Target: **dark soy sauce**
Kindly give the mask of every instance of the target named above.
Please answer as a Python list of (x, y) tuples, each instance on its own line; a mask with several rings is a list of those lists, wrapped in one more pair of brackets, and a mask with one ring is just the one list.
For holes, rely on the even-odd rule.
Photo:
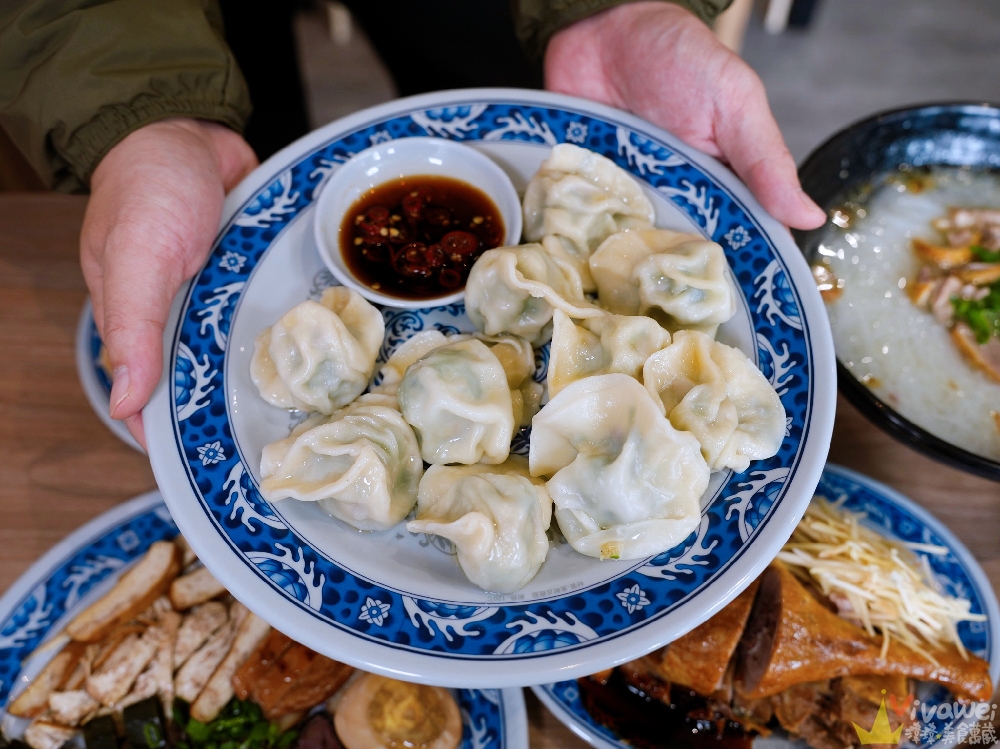
[(463, 289), (472, 265), (484, 251), (502, 245), (506, 231), (501, 214), (491, 199), (480, 190), (460, 180), (432, 175), (416, 175), (391, 181), (369, 190), (354, 203), (345, 215), (340, 231), (342, 256), (356, 278), (374, 290), (386, 295), (408, 300), (432, 299)]

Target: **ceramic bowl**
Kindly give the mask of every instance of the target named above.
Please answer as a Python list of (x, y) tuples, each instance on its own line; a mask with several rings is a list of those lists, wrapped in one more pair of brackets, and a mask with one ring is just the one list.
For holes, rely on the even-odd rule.
[[(1000, 168), (1000, 106), (975, 103), (944, 103), (909, 107), (880, 113), (853, 124), (832, 136), (809, 155), (798, 172), (804, 190), (824, 209), (832, 209), (838, 199), (853, 187), (862, 185), (881, 175), (897, 171), (902, 167), (959, 166), (994, 170)], [(937, 460), (980, 476), (1000, 481), (1000, 463), (953, 445), (907, 419), (855, 378), (838, 358), (838, 387), (845, 397), (871, 421), (895, 438)], [(814, 260), (824, 232), (822, 228), (808, 232), (794, 232), (798, 244), (810, 263)]]
[(474, 148), (443, 139), (426, 137), (413, 137), (379, 143), (358, 153), (333, 172), (320, 193), (314, 216), (315, 241), (322, 260), (337, 280), (360, 293), (371, 302), (399, 308), (418, 309), (450, 304), (464, 299), (464, 289), (436, 297), (416, 299), (405, 299), (381, 293), (373, 289), (355, 275), (344, 260), (341, 249), (341, 224), (346, 213), (365, 192), (391, 180), (413, 175), (431, 175), (448, 177), (462, 181), (477, 188), (491, 198), (502, 216), (506, 232), (504, 245), (516, 245), (520, 239), (522, 224), (520, 200), (510, 178), (496, 162)]

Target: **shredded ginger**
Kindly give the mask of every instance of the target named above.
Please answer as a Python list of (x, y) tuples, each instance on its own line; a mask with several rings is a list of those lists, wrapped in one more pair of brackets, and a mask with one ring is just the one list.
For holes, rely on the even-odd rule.
[(778, 556), (797, 576), (815, 584), (836, 606), (840, 615), (860, 625), (871, 635), (882, 634), (882, 657), (886, 657), (891, 637), (937, 664), (929, 649), (941, 649), (950, 641), (967, 660), (967, 654), (957, 631), (958, 622), (985, 622), (985, 615), (971, 613), (970, 601), (945, 595), (932, 576), (927, 555), (948, 555), (948, 548), (927, 544), (904, 544), (893, 541), (859, 524), (867, 515), (849, 511), (820, 497), (815, 497), (790, 539)]

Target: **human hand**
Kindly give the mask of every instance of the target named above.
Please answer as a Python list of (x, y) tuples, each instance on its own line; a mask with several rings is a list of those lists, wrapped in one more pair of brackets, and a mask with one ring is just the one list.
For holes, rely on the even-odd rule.
[(141, 413), (162, 373), (162, 336), (172, 301), (183, 282), (192, 277), (205, 261), (218, 228), (225, 193), (257, 165), (256, 155), (240, 135), (222, 125), (187, 119), (170, 119), (147, 125), (129, 135), (109, 151), (92, 174), (90, 196), (81, 233), (81, 265), (92, 297), (94, 319), (108, 352), (113, 374), (110, 408), (112, 418), (123, 420), (140, 445), (146, 446)]
[(656, 1), (623, 4), (576, 23), (553, 35), (545, 54), (545, 88), (579, 96), (634, 112), (673, 133), (691, 145), (727, 162), (748, 186), (769, 213), (784, 224), (801, 229), (818, 228), (826, 219), (825, 213), (801, 190), (794, 163), (767, 103), (766, 92), (758, 76), (741, 59), (716, 40), (710, 29), (690, 12), (672, 3)]

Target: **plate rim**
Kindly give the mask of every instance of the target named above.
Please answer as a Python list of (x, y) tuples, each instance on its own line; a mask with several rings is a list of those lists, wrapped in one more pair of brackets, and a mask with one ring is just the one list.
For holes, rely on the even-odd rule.
[[(982, 566), (967, 547), (945, 523), (924, 507), (892, 487), (857, 471), (838, 464), (829, 463), (824, 467), (824, 472), (853, 481), (904, 509), (918, 519), (948, 545), (949, 550), (960, 562), (972, 581), (978, 588), (991, 632), (991, 653), (994, 657), (989, 662), (989, 672), (994, 685), (994, 698), (1000, 678), (1000, 605), (997, 595)], [(600, 749), (622, 749), (623, 743), (616, 743), (603, 736), (592, 731), (551, 694), (548, 689), (552, 684), (530, 686), (532, 692), (563, 725), (589, 744)], [(932, 749), (940, 742), (928, 745), (920, 745)]]
[[(32, 595), (39, 585), (48, 581), (57, 568), (83, 548), (138, 515), (146, 513), (166, 504), (159, 490), (155, 489), (143, 493), (112, 507), (91, 519), (60, 540), (27, 568), (0, 597), (0, 623)], [(504, 733), (502, 745), (504, 749), (528, 749), (528, 722), (523, 690), (519, 688), (496, 689), (501, 700), (500, 707)], [(54, 620), (34, 653), (63, 633), (57, 626), (61, 620)], [(124, 574), (137, 560), (113, 572), (112, 578)], [(0, 715), (5, 715), (9, 699), (0, 708)], [(11, 697), (16, 689), (12, 688)]]
[(109, 402), (105, 401), (104, 388), (98, 380), (94, 368), (96, 364), (90, 352), (91, 327), (94, 323), (91, 298), (87, 296), (78, 319), (75, 336), (75, 362), (79, 381), (92, 410), (110, 431), (123, 442), (142, 454), (146, 454), (122, 421), (111, 419), (109, 411)]
[[(514, 665), (498, 659), (491, 662), (447, 654), (403, 651), (355, 637), (324, 624), (316, 625), (312, 616), (296, 608), (273, 589), (260, 585), (255, 573), (226, 564), (226, 557), (233, 553), (231, 540), (222, 537), (202, 513), (175, 512), (175, 520), (207, 565), (231, 591), (252, 591), (253, 600), (244, 601), (250, 609), (269, 618), (287, 615), (281, 622), (299, 639), (319, 648), (321, 631), (327, 653), (374, 672), (418, 682), (458, 687), (487, 683), (494, 687), (521, 686), (552, 681), (554, 676), (593, 672), (596, 658), (603, 665), (618, 664), (679, 637), (721, 609), (756, 577), (771, 559), (762, 550), (780, 548), (797, 523), (809, 501), (799, 499), (800, 508), (783, 501), (760, 534), (741, 555), (752, 554), (748, 565), (731, 565), (708, 585), (718, 597), (682, 617), (674, 615), (669, 627), (662, 621), (627, 633), (633, 647), (622, 657), (619, 637), (612, 637), (568, 654), (557, 650)], [(553, 93), (515, 89), (485, 88), (429, 93), (393, 101), (349, 115), (322, 127), (269, 158), (227, 197), (220, 232), (230, 227), (236, 211), (299, 158), (351, 128), (405, 112), (466, 104), (471, 100), (568, 109), (626, 125), (641, 134), (649, 134), (677, 150), (697, 168), (702, 170), (744, 207), (755, 226), (765, 234), (784, 264), (802, 302), (800, 312), (810, 323), (803, 326), (812, 359), (813, 394), (805, 427), (811, 432), (793, 465), (795, 471), (787, 491), (810, 497), (819, 480), (832, 435), (836, 386), (833, 346), (825, 309), (812, 282), (808, 267), (788, 231), (764, 211), (743, 184), (723, 165), (641, 118), (590, 101)], [(176, 500), (179, 508), (191, 499), (184, 465), (175, 445), (166, 371), (145, 412), (152, 467), (169, 507)], [(188, 283), (175, 300), (165, 341), (165, 362), (173, 362), (180, 311), (187, 297)], [(479, 675), (464, 675), (463, 665), (475, 663)]]

